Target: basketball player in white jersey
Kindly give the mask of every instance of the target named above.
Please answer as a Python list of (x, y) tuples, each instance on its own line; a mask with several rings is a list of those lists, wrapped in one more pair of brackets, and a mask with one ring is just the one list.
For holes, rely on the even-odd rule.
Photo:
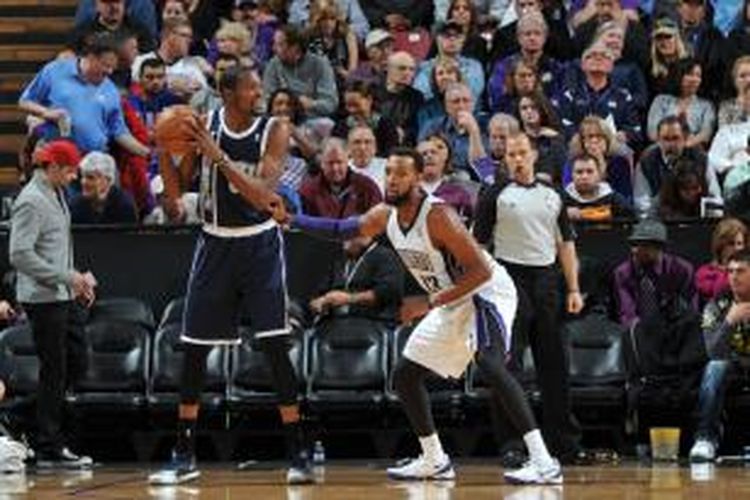
[(523, 391), (504, 365), (511, 346), (511, 330), (517, 307), (516, 290), (506, 271), (479, 247), (454, 211), (440, 199), (427, 195), (420, 187), (420, 175), (423, 165), (421, 156), (412, 149), (396, 148), (389, 157), (386, 168), (386, 203), (376, 206), (362, 216), (339, 220), (296, 215), (290, 219), (290, 227), (323, 236), (345, 239), (360, 235), (373, 237), (385, 233), (406, 267), (427, 294), (404, 298), (401, 310), (401, 321), (407, 324), (423, 317), (408, 340), (394, 374), (395, 387), (422, 448), (422, 456), (387, 470), (389, 477), (400, 480), (453, 479), (455, 475), (450, 459), (443, 449), (434, 424), (424, 380), (432, 372), (444, 377), (460, 377), (473, 358), (527, 444), (530, 459), (521, 469), (506, 472), (505, 479), (512, 483), (553, 484), (562, 482), (562, 472), (558, 461), (550, 456)]

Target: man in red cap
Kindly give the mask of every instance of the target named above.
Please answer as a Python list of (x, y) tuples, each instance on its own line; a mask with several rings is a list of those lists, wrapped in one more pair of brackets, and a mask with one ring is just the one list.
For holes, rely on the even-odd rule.
[(76, 337), (74, 299), (90, 305), (95, 297), (96, 280), (90, 272), (82, 273), (74, 269), (69, 212), (62, 189), (76, 178), (81, 155), (75, 144), (67, 140), (56, 140), (41, 147), (34, 155), (34, 170), (30, 181), (22, 190), (13, 204), (9, 250), (10, 263), (17, 271), (16, 295), (30, 319), (33, 338), (39, 360), (39, 380), (37, 400), (37, 467), (89, 468), (92, 464), (91, 457), (79, 456), (69, 450), (63, 441), (62, 427), (64, 398), (69, 372), (80, 370), (83, 358), (74, 349), (80, 339)]

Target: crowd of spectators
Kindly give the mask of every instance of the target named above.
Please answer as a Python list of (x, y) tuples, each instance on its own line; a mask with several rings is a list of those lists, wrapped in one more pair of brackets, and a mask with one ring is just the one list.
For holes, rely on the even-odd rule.
[[(69, 136), (83, 153), (100, 152), (115, 158), (114, 186), (136, 206), (136, 222), (186, 222), (162, 216), (153, 131), (156, 115), (171, 104), (187, 104), (205, 116), (222, 106), (218, 82), (227, 68), (238, 64), (255, 68), (263, 80), (262, 112), (294, 122), (294, 146), (283, 181), (290, 206), (307, 212), (327, 203), (309, 196), (347, 196), (352, 171), (371, 177), (382, 191), (384, 157), (394, 145), (416, 145), (440, 135), (451, 153), (441, 173), (460, 180), (467, 194), (460, 209), (469, 224), (487, 161), (494, 166), (489, 180), (508, 178), (496, 132), (511, 123), (530, 136), (538, 153), (536, 175), (564, 193), (577, 219), (579, 206), (616, 195), (616, 210), (597, 212), (593, 219), (646, 216), (676, 219), (712, 216), (721, 212), (703, 209), (709, 204), (737, 214), (746, 212), (750, 129), (750, 60), (744, 48), (750, 47), (750, 9), (748, 2), (697, 0), (635, 2), (627, 0), (442, 0), (438, 1), (348, 0), (81, 0), (67, 48), (41, 70), (20, 96), (20, 106), (29, 113), (29, 140), (38, 145), (58, 136)], [(340, 149), (350, 166), (339, 181), (331, 183), (331, 171), (324, 169), (320, 146), (329, 135), (343, 139)], [(596, 165), (594, 178), (583, 173), (575, 187), (575, 157), (590, 156)], [(123, 222), (102, 212), (96, 217), (75, 218), (75, 222)], [(380, 199), (369, 195), (355, 207), (358, 214)], [(83, 181), (69, 188), (71, 198), (82, 194)]]

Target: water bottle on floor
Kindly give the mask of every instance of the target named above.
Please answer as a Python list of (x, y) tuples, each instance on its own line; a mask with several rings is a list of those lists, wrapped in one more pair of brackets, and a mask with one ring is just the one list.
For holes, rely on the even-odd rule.
[(321, 440), (316, 440), (314, 444), (312, 458), (314, 466), (321, 466), (325, 464), (326, 459), (325, 454), (325, 450)]

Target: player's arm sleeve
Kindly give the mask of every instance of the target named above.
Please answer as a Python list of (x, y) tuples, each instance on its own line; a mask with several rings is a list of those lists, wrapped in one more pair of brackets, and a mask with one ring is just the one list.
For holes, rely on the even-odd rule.
[(360, 217), (351, 217), (343, 219), (338, 219), (322, 217), (314, 217), (302, 214), (298, 214), (293, 216), (290, 222), (290, 227), (321, 238), (343, 241), (350, 239), (359, 235), (361, 224)]

